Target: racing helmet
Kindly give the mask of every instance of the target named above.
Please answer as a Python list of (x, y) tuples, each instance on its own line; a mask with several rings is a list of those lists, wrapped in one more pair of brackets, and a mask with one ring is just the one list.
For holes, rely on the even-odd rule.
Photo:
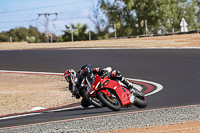
[(64, 76), (67, 82), (73, 82), (75, 80), (76, 76), (76, 72), (72, 69), (69, 69), (64, 72)]
[(88, 64), (86, 64), (82, 66), (80, 72), (81, 76), (84, 78), (89, 74), (93, 73), (92, 72), (92, 65)]

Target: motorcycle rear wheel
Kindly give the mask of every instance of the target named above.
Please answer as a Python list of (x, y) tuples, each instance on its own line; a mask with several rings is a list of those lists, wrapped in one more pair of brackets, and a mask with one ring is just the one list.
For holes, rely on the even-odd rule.
[(118, 111), (121, 109), (121, 105), (120, 101), (116, 98), (111, 97), (113, 98), (107, 96), (107, 95), (102, 92), (101, 91), (98, 95), (98, 97), (104, 105), (111, 109), (111, 110)]

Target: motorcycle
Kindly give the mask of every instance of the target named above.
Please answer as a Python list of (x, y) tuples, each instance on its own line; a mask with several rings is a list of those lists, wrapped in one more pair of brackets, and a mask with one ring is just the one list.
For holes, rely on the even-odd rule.
[(108, 79), (110, 78), (106, 75), (100, 77), (98, 74), (91, 74), (87, 75), (84, 81), (85, 83), (83, 84), (87, 84), (87, 93), (88, 97), (92, 99), (96, 99), (98, 101), (98, 105), (105, 106), (106, 106), (112, 110), (117, 111), (118, 111), (123, 107), (127, 108), (133, 105), (139, 108), (144, 108), (146, 107), (148, 103), (143, 93), (136, 89), (132, 89), (132, 92), (131, 92), (124, 86), (120, 85), (120, 83), (114, 80)]

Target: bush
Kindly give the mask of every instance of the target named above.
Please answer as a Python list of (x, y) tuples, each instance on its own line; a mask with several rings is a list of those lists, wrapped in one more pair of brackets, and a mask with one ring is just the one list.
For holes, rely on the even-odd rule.
[(4, 34), (0, 34), (0, 42), (9, 42), (9, 37), (8, 36)]

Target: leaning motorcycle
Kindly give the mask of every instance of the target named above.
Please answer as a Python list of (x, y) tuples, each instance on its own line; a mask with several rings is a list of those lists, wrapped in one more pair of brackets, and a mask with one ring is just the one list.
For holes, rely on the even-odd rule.
[(125, 87), (124, 87), (118, 82), (110, 79), (106, 76), (101, 77), (97, 74), (89, 74), (85, 79), (85, 81), (87, 85), (87, 94), (89, 98), (100, 100), (99, 103), (102, 102), (104, 106), (106, 106), (112, 110), (117, 111), (118, 111), (123, 107), (125, 107), (126, 108), (131, 106), (134, 105), (139, 108), (144, 108), (147, 106), (148, 102), (147, 102), (145, 97), (142, 92), (138, 91), (140, 90), (135, 89), (131, 92)]

